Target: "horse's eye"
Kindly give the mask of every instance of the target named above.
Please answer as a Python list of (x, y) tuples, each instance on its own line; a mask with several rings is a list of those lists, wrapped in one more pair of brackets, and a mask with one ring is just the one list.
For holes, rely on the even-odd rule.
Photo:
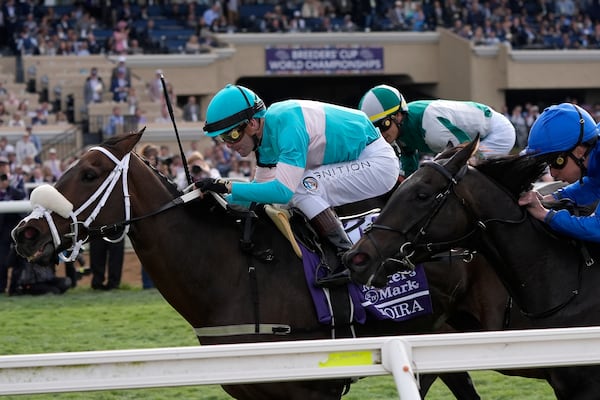
[(89, 182), (95, 180), (97, 177), (96, 173), (93, 171), (89, 170), (84, 172), (83, 177), (82, 176), (83, 181)]
[(417, 198), (420, 200), (425, 200), (429, 198), (430, 196), (426, 193), (420, 192), (417, 194)]

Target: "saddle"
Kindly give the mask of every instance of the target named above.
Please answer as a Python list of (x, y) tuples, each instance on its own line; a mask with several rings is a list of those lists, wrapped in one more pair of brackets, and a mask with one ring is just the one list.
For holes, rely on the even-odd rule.
[[(273, 222), (282, 234), (289, 242), (295, 254), (302, 259), (302, 253), (298, 244), (299, 240), (309, 249), (322, 253), (326, 252), (322, 249), (322, 242), (314, 231), (308, 219), (298, 209), (287, 209), (277, 205), (269, 204), (265, 204), (264, 209), (265, 213)], [(356, 219), (364, 219), (364, 217), (381, 209), (390, 195), (386, 194), (382, 196), (344, 205), (334, 208), (337, 214), (346, 227), (347, 222)], [(360, 226), (360, 222), (352, 224), (346, 228), (347, 234)]]

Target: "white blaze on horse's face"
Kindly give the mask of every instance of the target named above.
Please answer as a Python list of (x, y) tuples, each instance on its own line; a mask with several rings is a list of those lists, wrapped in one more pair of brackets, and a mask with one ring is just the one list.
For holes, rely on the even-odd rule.
[(42, 207), (43, 209), (52, 211), (64, 218), (68, 218), (73, 210), (73, 204), (67, 199), (51, 185), (41, 185), (33, 190), (30, 196), (30, 201), (34, 209), (37, 207)]

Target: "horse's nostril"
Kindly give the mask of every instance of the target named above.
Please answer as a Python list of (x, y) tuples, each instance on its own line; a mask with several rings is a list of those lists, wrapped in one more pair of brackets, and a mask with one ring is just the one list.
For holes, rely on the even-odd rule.
[(31, 240), (35, 238), (37, 235), (37, 230), (33, 228), (29, 227), (27, 228), (25, 228), (22, 232), (22, 237), (27, 240)]
[(357, 266), (364, 265), (368, 260), (368, 256), (364, 253), (356, 253), (352, 258), (352, 264)]

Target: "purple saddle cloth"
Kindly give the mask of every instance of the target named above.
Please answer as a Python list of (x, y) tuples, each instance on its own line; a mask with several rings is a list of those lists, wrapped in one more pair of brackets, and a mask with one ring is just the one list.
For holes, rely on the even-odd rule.
[[(413, 272), (407, 273), (397, 273), (391, 276), (388, 285), (383, 288), (376, 288), (350, 283), (347, 288), (352, 301), (354, 312), (353, 321), (364, 325), (368, 315), (379, 320), (392, 320), (398, 322), (432, 313), (432, 305), (427, 281), (423, 266), (419, 263)], [(306, 280), (313, 299), (319, 322), (323, 324), (332, 324), (331, 308), (325, 288), (315, 286), (315, 276), (320, 257), (300, 244), (302, 252)]]

